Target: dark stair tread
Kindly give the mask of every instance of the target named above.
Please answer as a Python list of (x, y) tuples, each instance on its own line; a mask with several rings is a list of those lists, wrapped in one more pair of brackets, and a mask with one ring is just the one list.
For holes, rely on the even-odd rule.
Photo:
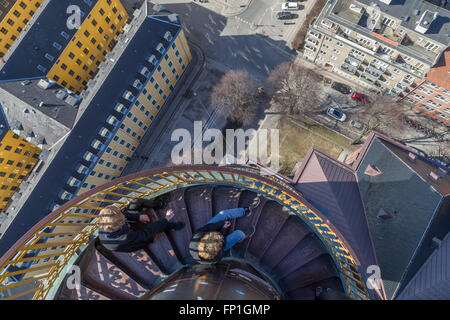
[(331, 258), (328, 254), (323, 254), (317, 258), (307, 264), (302, 266), (281, 279), (279, 282), (281, 287), (287, 292), (293, 291), (298, 288), (306, 287), (321, 280), (337, 276), (337, 273), (335, 267)]
[(310, 285), (302, 288), (298, 288), (294, 290), (287, 292), (287, 296), (291, 299), (296, 300), (311, 300), (315, 299), (316, 292), (316, 288), (321, 286), (324, 291), (327, 288), (331, 288), (340, 292), (344, 292), (344, 290), (341, 281), (338, 277), (332, 277), (330, 278), (321, 280)]
[(172, 230), (166, 232), (171, 243), (180, 261), (184, 262), (188, 261), (190, 257), (189, 248), (189, 243), (192, 237), (192, 233), (190, 223), (189, 216), (184, 199), (184, 189), (172, 192), (171, 196), (170, 201), (167, 206), (160, 211), (161, 216), (166, 218), (170, 221), (185, 222), (185, 227), (180, 230)]
[(262, 257), (272, 242), (277, 236), (285, 222), (289, 218), (289, 213), (283, 210), (283, 207), (274, 201), (268, 201), (264, 206), (259, 217), (259, 219), (256, 225), (256, 229), (255, 233), (250, 240), (248, 248), (248, 252), (258, 259)]
[(163, 273), (168, 274), (173, 273), (175, 267), (179, 260), (169, 240), (167, 235), (163, 233), (160, 233), (154, 236), (153, 242), (149, 243), (147, 247), (148, 252), (151, 258)]
[(268, 270), (272, 270), (279, 262), (283, 260), (296, 245), (305, 237), (312, 232), (297, 216), (290, 215), (287, 219), (276, 237), (265, 252), (263, 256), (260, 261)]
[(272, 269), (272, 273), (278, 278), (282, 278), (284, 277), (296, 269), (302, 266), (315, 259), (326, 252), (326, 251), (320, 241), (315, 235), (311, 233), (300, 241), (289, 253), (282, 261)]
[(92, 245), (85, 254), (80, 265), (83, 284), (92, 289), (112, 299), (123, 299), (127, 300), (132, 299), (136, 299), (143, 295), (146, 291), (143, 287), (129, 276), (117, 266), (101, 254)]
[(197, 187), (193, 187), (186, 189), (185, 194), (185, 200), (188, 211), (191, 224), (191, 229), (193, 233), (197, 230), (205, 225), (212, 217), (212, 186), (199, 186)]
[(143, 286), (150, 288), (157, 284), (160, 280), (160, 278), (163, 273), (151, 258), (145, 250), (141, 250), (130, 253), (122, 252), (114, 252), (107, 250), (101, 252), (110, 260), (118, 266), (136, 281), (140, 283)]
[(61, 301), (62, 300), (109, 300), (111, 299), (102, 294), (96, 291), (86, 287), (82, 285), (81, 284), (79, 289), (76, 288), (72, 289), (65, 287), (62, 293)]
[(212, 200), (213, 198), (212, 207), (213, 211), (212, 215), (214, 216), (223, 210), (237, 208), (239, 204), (239, 200), (241, 192), (241, 190), (236, 188), (229, 187), (223, 186), (219, 186), (214, 188), (213, 193)]

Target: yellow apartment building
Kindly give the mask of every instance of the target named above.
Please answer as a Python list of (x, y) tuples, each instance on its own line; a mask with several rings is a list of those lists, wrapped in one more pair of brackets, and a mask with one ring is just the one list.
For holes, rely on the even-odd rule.
[(0, 0), (0, 57), (3, 57), (19, 35), (44, 0)]
[(84, 90), (88, 81), (94, 76), (98, 69), (99, 64), (105, 60), (105, 56), (114, 46), (117, 40), (117, 36), (121, 34), (125, 25), (128, 20), (128, 15), (125, 9), (119, 0), (98, 0), (90, 12), (48, 73), (47, 78), (54, 81), (64, 87), (77, 94)]
[(18, 189), (20, 184), (25, 180), (39, 160), (41, 149), (35, 146), (31, 143), (25, 140), (9, 129), (0, 143), (0, 212), (3, 212), (10, 200), (12, 196)]

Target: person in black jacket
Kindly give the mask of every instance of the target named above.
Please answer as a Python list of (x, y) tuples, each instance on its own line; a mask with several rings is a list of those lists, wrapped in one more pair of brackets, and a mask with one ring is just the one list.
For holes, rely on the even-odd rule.
[(252, 236), (255, 231), (254, 225), (245, 231), (239, 230), (234, 230), (231, 234), (227, 235), (227, 230), (231, 225), (230, 220), (246, 216), (249, 217), (260, 203), (260, 199), (258, 196), (252, 204), (248, 207), (223, 210), (210, 220), (207, 224), (196, 231), (191, 240), (189, 246), (191, 256), (198, 263), (212, 264), (219, 263), (224, 253), (229, 250), (236, 244)]
[[(111, 205), (104, 208), (100, 211), (100, 225), (101, 229), (99, 233), (99, 239), (101, 244), (108, 250), (120, 252), (131, 252), (143, 249), (152, 241), (154, 236), (159, 233), (170, 230), (178, 230), (184, 227), (184, 222), (170, 222), (165, 218), (159, 220), (150, 224), (150, 219), (148, 215), (142, 212), (143, 209), (161, 209), (164, 205), (164, 201), (158, 199), (154, 200), (138, 199), (132, 201), (126, 209), (122, 211), (116, 206)], [(131, 224), (139, 222), (146, 225), (139, 229), (133, 227)]]

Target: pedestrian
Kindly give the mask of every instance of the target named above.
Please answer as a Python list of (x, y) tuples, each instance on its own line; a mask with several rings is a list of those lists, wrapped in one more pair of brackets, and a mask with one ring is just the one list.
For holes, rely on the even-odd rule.
[(135, 199), (123, 210), (113, 205), (107, 206), (100, 211), (100, 226), (99, 239), (101, 244), (108, 250), (119, 252), (131, 252), (143, 249), (153, 240), (154, 236), (165, 231), (182, 229), (185, 225), (183, 222), (169, 222), (166, 218), (150, 223), (150, 218), (147, 210), (157, 210), (162, 209), (165, 205), (166, 200), (160, 199), (151, 200), (145, 199)]
[(244, 232), (241, 230), (234, 230), (231, 234), (227, 235), (232, 220), (242, 217), (249, 217), (261, 203), (260, 197), (256, 197), (253, 202), (249, 207), (245, 207), (223, 210), (207, 222), (208, 223), (195, 232), (189, 244), (190, 253), (193, 259), (199, 263), (214, 264), (219, 262), (225, 252), (231, 249), (234, 245), (251, 237), (255, 231), (255, 227), (252, 226)]

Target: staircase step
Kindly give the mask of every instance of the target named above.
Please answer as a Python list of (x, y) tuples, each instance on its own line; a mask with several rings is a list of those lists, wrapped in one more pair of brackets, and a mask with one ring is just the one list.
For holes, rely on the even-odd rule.
[(114, 252), (107, 250), (101, 252), (106, 257), (111, 261), (112, 261), (136, 281), (143, 286), (149, 289), (159, 283), (161, 278), (162, 272), (144, 249), (130, 253), (122, 252)]
[(315, 259), (326, 252), (322, 245), (314, 234), (311, 233), (298, 243), (280, 263), (273, 268), (272, 273), (279, 279), (284, 277), (289, 274), (293, 271)]
[(109, 298), (96, 291), (93, 290), (82, 285), (81, 284), (79, 289), (73, 288), (75, 289), (68, 289), (66, 286), (62, 293), (61, 300), (110, 300)]
[(331, 258), (328, 254), (323, 254), (317, 258), (292, 272), (280, 280), (280, 285), (287, 293), (296, 289), (306, 287), (321, 280), (337, 276), (337, 273)]
[(282, 209), (284, 208), (275, 201), (268, 201), (262, 210), (257, 224), (255, 233), (250, 240), (248, 248), (248, 252), (258, 259), (262, 257), (272, 242), (277, 236), (290, 214)]
[[(234, 230), (240, 230), (245, 231), (252, 226), (256, 226), (258, 222), (261, 213), (265, 205), (267, 200), (265, 198), (261, 198), (261, 202), (259, 206), (255, 209), (251, 216), (247, 217), (242, 217), (235, 220), (235, 226)], [(253, 201), (256, 196), (257, 198), (257, 193), (248, 190), (244, 190), (241, 195), (239, 203), (239, 207), (248, 207)], [(249, 243), (249, 239), (247, 239), (240, 243), (239, 243), (232, 248), (232, 256), (239, 258), (244, 258)]]
[(214, 188), (213, 193), (212, 200), (213, 198), (212, 207), (213, 211), (212, 215), (214, 216), (223, 210), (237, 208), (239, 204), (239, 198), (242, 191), (236, 188), (221, 186), (219, 186)]
[(180, 230), (175, 230), (167, 231), (166, 233), (179, 259), (184, 263), (186, 263), (190, 260), (189, 245), (192, 235), (190, 223), (189, 216), (184, 199), (184, 189), (174, 191), (171, 195), (170, 201), (167, 206), (160, 211), (161, 216), (166, 218), (170, 221), (185, 222), (185, 227)]
[(341, 280), (337, 277), (332, 277), (327, 279), (324, 279), (308, 286), (302, 288), (298, 288), (289, 292), (287, 292), (287, 296), (291, 299), (296, 300), (311, 300), (315, 299), (315, 293), (317, 287), (321, 287), (325, 290), (327, 288), (331, 288), (336, 290), (340, 292), (344, 292), (343, 285), (342, 287)]
[(158, 233), (154, 238), (153, 242), (149, 243), (147, 247), (148, 252), (151, 258), (162, 272), (165, 274), (169, 274), (175, 271), (176, 264), (178, 263), (178, 258), (169, 240), (167, 235), (163, 233)]
[(83, 279), (83, 284), (91, 289), (96, 291), (112, 299), (126, 299), (124, 300), (136, 299), (143, 295), (146, 291), (144, 288), (113, 263), (101, 254), (92, 245), (85, 254), (80, 264), (81, 272)]
[(212, 217), (212, 186), (200, 186), (188, 188), (185, 192), (185, 198), (186, 206), (188, 211), (191, 224), (191, 229), (193, 233), (197, 230), (205, 225)]
[(296, 245), (306, 236), (312, 232), (297, 216), (290, 215), (287, 219), (276, 237), (265, 252), (260, 261), (269, 271), (273, 269), (279, 262), (283, 260)]

